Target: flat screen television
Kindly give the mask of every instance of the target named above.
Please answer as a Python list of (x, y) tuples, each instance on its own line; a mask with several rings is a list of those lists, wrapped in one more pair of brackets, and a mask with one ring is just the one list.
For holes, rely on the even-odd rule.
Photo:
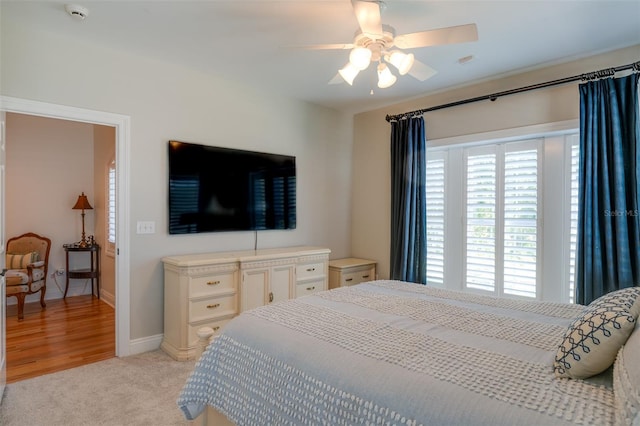
[(296, 164), (294, 156), (272, 154), (175, 141), (169, 141), (168, 149), (169, 169), (169, 234), (176, 234), (255, 230), (294, 229), (296, 225)]

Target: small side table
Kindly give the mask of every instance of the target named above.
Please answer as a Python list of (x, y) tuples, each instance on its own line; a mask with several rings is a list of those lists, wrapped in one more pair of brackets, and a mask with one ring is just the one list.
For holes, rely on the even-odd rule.
[[(96, 286), (96, 295), (99, 300), (100, 296), (100, 248), (98, 244), (93, 244), (82, 247), (77, 243), (72, 244), (65, 244), (63, 245), (66, 255), (66, 280), (63, 298), (66, 298), (70, 279), (91, 279), (92, 293), (92, 297), (94, 294), (94, 279)], [(88, 253), (90, 257), (90, 267), (71, 270), (69, 268), (69, 261), (70, 255), (75, 255), (79, 253)]]
[(329, 261), (329, 288), (332, 289), (344, 286), (349, 286), (376, 279), (376, 262), (372, 260), (355, 258), (343, 258)]

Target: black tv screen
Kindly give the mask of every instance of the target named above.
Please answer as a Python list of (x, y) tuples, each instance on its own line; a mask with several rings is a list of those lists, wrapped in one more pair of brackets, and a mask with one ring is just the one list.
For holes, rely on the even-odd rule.
[(216, 147), (169, 140), (169, 234), (176, 234), (252, 230), (292, 229), (296, 228), (296, 170), (295, 157), (290, 156)]

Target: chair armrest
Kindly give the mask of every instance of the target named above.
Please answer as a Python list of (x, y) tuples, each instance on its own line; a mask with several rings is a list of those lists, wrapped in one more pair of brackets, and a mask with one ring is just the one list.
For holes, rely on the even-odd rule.
[[(7, 269), (5, 272), (5, 277), (7, 278), (16, 277), (20, 276), (20, 272), (21, 270)], [(23, 272), (21, 273), (24, 273), (24, 269)]]
[(30, 282), (34, 282), (34, 278), (33, 273), (34, 269), (41, 270), (44, 272), (45, 262), (43, 261), (37, 261), (27, 265), (27, 272), (29, 279)]

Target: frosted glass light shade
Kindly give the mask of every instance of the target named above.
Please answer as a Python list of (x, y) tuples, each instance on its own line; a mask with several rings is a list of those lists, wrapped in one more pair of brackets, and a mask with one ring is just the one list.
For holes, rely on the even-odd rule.
[(378, 67), (378, 88), (387, 88), (393, 85), (397, 81), (397, 77), (393, 75), (389, 69), (386, 64), (381, 63)]
[(356, 69), (360, 70), (364, 70), (369, 66), (372, 54), (371, 50), (367, 48), (363, 47), (357, 47), (352, 49), (349, 56), (349, 61)]
[(415, 59), (413, 54), (406, 54), (400, 51), (392, 51), (387, 60), (398, 69), (400, 75), (404, 75), (410, 70), (413, 65)]
[(350, 85), (352, 85), (355, 78), (358, 74), (360, 70), (353, 66), (352, 62), (348, 62), (343, 68), (338, 71), (342, 78)]

